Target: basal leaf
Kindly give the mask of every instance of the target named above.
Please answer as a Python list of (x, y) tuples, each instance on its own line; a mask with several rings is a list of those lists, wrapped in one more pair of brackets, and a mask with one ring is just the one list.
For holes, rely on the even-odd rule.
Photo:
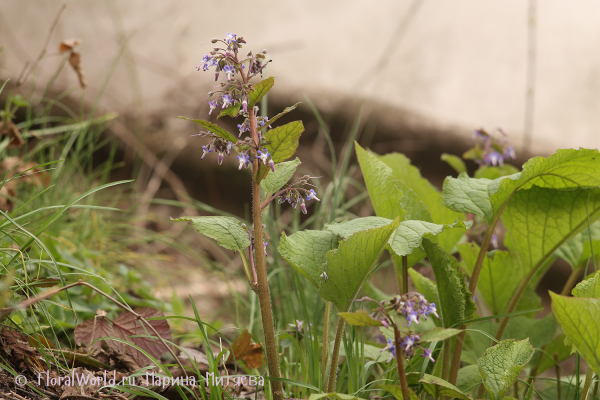
[(340, 312), (346, 312), (370, 275), (373, 271), (387, 244), (392, 234), (399, 224), (399, 218), (383, 227), (361, 231), (340, 242), (339, 248), (328, 252), (326, 257), (327, 261), (325, 271), (329, 279), (320, 282), (319, 289), (319, 294), (326, 300), (333, 302)]
[(201, 120), (185, 118), (180, 116), (176, 118), (178, 118), (194, 122), (218, 136), (235, 144), (239, 140), (235, 136), (226, 130), (217, 125), (205, 120)]
[(474, 177), (477, 178), (484, 178), (494, 180), (505, 176), (512, 175), (519, 172), (517, 168), (509, 164), (506, 164), (502, 166), (484, 166), (480, 168), (475, 172)]
[(446, 162), (447, 163), (459, 174), (464, 173), (462, 172), (467, 172), (467, 169), (465, 164), (462, 158), (458, 157), (458, 156), (446, 153), (441, 154), (441, 160)]
[(489, 221), (493, 218), (493, 207), (490, 198), (489, 187), (493, 181), (486, 179), (479, 179), (471, 178), (465, 173), (461, 173), (457, 178), (447, 177), (444, 182), (443, 187), (443, 195), (444, 205), (453, 210), (465, 213), (472, 213), (484, 217)]
[(557, 321), (574, 347), (596, 373), (600, 373), (600, 299), (585, 297), (571, 297), (561, 296), (554, 293), (550, 292), (552, 303), (552, 310)]
[(288, 159), (294, 154), (298, 146), (300, 135), (305, 130), (301, 121), (294, 121), (282, 126), (277, 127), (268, 131), (265, 135), (265, 140), (270, 143), (264, 146), (271, 154), (273, 161), (277, 163)]
[(251, 109), (254, 105), (262, 100), (262, 99), (274, 85), (274, 77), (270, 77), (255, 85), (252, 91), (250, 91), (249, 95), (248, 108)]
[[(493, 316), (504, 313), (516, 289), (524, 277), (519, 257), (516, 254), (505, 251), (495, 251), (487, 253), (483, 262), (479, 278), (477, 288)], [(471, 276), (480, 248), (477, 244), (473, 242), (457, 245), (463, 262), (463, 266), (466, 272)]]
[[(99, 349), (101, 345), (101, 341), (98, 341), (92, 344), (95, 340), (104, 337), (115, 337), (115, 333), (111, 322), (103, 316), (97, 316), (89, 320), (87, 320), (76, 326), (74, 333), (74, 338), (77, 344), (88, 346), (91, 344), (91, 349)], [(120, 348), (116, 341), (105, 341), (109, 347)], [(124, 337), (120, 336), (119, 338), (126, 340)]]
[(479, 383), (482, 381), (478, 366), (476, 365), (469, 365), (459, 369), (458, 374), (456, 386), (459, 389), (464, 392), (470, 389), (471, 390)]
[(471, 398), (464, 393), (459, 389), (453, 385), (446, 381), (438, 377), (433, 376), (428, 374), (423, 374), (423, 377), (418, 381), (425, 384), (435, 385), (439, 387), (439, 392), (438, 392), (440, 396), (447, 396), (450, 398), (456, 398), (464, 400), (471, 400)]
[(492, 400), (501, 400), (512, 386), (525, 366), (534, 354), (533, 348), (527, 340), (517, 341), (510, 339), (499, 342), (498, 345), (488, 348), (478, 361), (478, 364), (483, 381), (485, 387)]
[(593, 222), (600, 217), (600, 189), (588, 189), (556, 190), (537, 187), (533, 187), (528, 190), (520, 190), (513, 194), (502, 215), (502, 221), (506, 228), (505, 243), (510, 250), (519, 254), (524, 269), (526, 273), (547, 262), (560, 247), (587, 226), (589, 218)]
[(401, 191), (395, 187), (393, 170), (382, 161), (356, 143), (355, 146), (357, 156), (364, 179), (376, 214), (380, 217), (392, 219), (398, 217), (404, 219), (405, 212), (401, 207), (400, 201), (403, 195)]
[(566, 337), (563, 333), (555, 338), (545, 347), (544, 352), (540, 352), (539, 356), (539, 360), (537, 372), (540, 374), (550, 368), (553, 368), (555, 365), (555, 361), (553, 355), (556, 354), (558, 359), (559, 363), (567, 359), (571, 354), (571, 346), (567, 346), (564, 342)]
[[(402, 390), (400, 385), (393, 385), (390, 384), (386, 385), (381, 385), (380, 387), (385, 390), (392, 394), (396, 400), (403, 400)], [(409, 388), (410, 400), (419, 400), (419, 397), (410, 389)]]
[(343, 238), (347, 238), (356, 233), (365, 230), (379, 228), (390, 224), (392, 220), (387, 218), (377, 217), (365, 217), (361, 218), (356, 218), (346, 222), (326, 224), (325, 229)]
[(240, 107), (241, 107), (241, 103), (237, 102), (227, 108), (222, 110), (219, 114), (217, 118), (220, 118), (224, 116), (228, 116), (234, 118), (238, 116)]
[(278, 251), (282, 257), (300, 273), (304, 276), (317, 288), (322, 278), (320, 276), (324, 270), (327, 252), (339, 246), (339, 237), (327, 231), (309, 230), (294, 233), (288, 237), (283, 232), (279, 242)]
[(454, 257), (453, 257), (436, 244), (427, 239), (423, 239), (423, 246), (428, 256), (434, 271), (439, 295), (441, 316), (444, 327), (448, 328), (463, 321), (470, 319), (476, 308), (466, 283), (465, 276), (460, 270), (458, 263)]
[(576, 286), (572, 291), (573, 297), (583, 297), (600, 298), (600, 274), (596, 273), (590, 278), (584, 280), (578, 284)]
[(428, 209), (413, 190), (401, 181), (395, 179), (394, 184), (403, 194), (403, 196), (400, 201), (402, 209), (406, 211), (405, 218), (407, 220), (416, 220), (428, 222), (433, 222), (432, 217)]
[(355, 312), (341, 312), (337, 314), (346, 321), (349, 325), (358, 326), (384, 326), (381, 322), (377, 320), (372, 318), (365, 310), (359, 310)]
[(201, 217), (181, 217), (171, 221), (191, 221), (198, 232), (216, 240), (218, 245), (227, 249), (235, 251), (244, 251), (250, 244), (250, 240), (247, 232), (242, 226), (241, 222), (235, 218), (231, 217), (213, 216), (205, 216)]
[(300, 158), (295, 158), (297, 159), (287, 162), (283, 162), (276, 164), (275, 171), (268, 174), (261, 182), (261, 186), (266, 192), (275, 193), (285, 185), (289, 180), (297, 168), (301, 163)]
[(461, 330), (452, 328), (443, 328), (437, 327), (435, 328), (420, 334), (421, 342), (427, 342), (442, 341), (446, 339), (450, 338), (462, 332)]
[(284, 116), (286, 114), (294, 110), (300, 103), (300, 102), (288, 107), (287, 107), (280, 113), (271, 118), (268, 122), (264, 127), (259, 130), (261, 131), (265, 131), (268, 127), (268, 126), (272, 124), (280, 118)]

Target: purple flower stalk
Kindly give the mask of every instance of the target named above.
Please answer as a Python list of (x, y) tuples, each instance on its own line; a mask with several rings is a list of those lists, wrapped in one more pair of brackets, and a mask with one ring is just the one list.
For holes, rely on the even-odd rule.
[(245, 113), (247, 113), (248, 112), (247, 107), (247, 100), (243, 100), (242, 103), (242, 107)]
[(303, 200), (300, 205), (301, 209), (301, 211), (304, 213), (302, 214), (307, 214), (306, 206)]

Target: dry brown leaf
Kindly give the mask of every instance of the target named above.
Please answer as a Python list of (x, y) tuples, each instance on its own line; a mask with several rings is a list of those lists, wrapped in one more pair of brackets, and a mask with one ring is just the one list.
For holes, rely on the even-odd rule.
[(244, 361), (247, 368), (258, 368), (262, 366), (264, 362), (262, 346), (258, 343), (251, 343), (252, 336), (247, 330), (241, 331), (241, 333), (231, 346), (231, 352), (227, 361), (228, 363), (233, 361), (235, 356), (235, 361)]
[(36, 279), (32, 280), (29, 286), (35, 286), (41, 288), (46, 288), (54, 286), (62, 282), (59, 278), (45, 277), (41, 277)]
[[(123, 339), (125, 338), (121, 336), (118, 336), (109, 320), (102, 315), (98, 315), (92, 319), (85, 321), (77, 326), (74, 331), (74, 337), (77, 343), (89, 347), (91, 343), (91, 350), (96, 351), (100, 349), (101, 341), (97, 341), (92, 344), (96, 339), (103, 337), (115, 337)], [(121, 343), (109, 340), (105, 343), (112, 349), (121, 350)]]
[(85, 88), (87, 85), (87, 81), (85, 75), (81, 66), (80, 60), (81, 58), (80, 53), (73, 51), (70, 56), (69, 58), (69, 62), (71, 66), (72, 66), (78, 77), (79, 83), (81, 88)]
[(42, 347), (53, 349), (55, 349), (56, 348), (52, 342), (48, 339), (38, 334), (35, 334), (28, 337), (28, 341), (31, 346), (39, 348)]
[(1, 129), (0, 130), (0, 136), (6, 136), (11, 139), (10, 143), (8, 144), (7, 148), (19, 148), (23, 146), (25, 142), (20, 133), (16, 125), (10, 120), (6, 120)]
[(61, 54), (71, 50), (78, 45), (82, 43), (82, 40), (77, 38), (73, 38), (71, 39), (65, 40), (59, 43), (58, 49)]

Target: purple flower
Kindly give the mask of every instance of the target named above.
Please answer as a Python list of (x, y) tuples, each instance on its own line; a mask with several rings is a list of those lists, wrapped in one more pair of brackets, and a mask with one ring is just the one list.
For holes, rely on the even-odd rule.
[(208, 149), (207, 146), (202, 146), (203, 152), (201, 158), (202, 160), (205, 156), (205, 155), (213, 151), (213, 149), (211, 145), (209, 145)]
[(235, 68), (234, 67), (230, 65), (226, 65), (223, 69), (223, 70), (227, 75), (228, 80), (230, 81), (232, 76), (235, 72)]
[(237, 157), (240, 163), (238, 169), (241, 170), (244, 165), (247, 169), (250, 164), (250, 157), (247, 155), (243, 153), (237, 156)]
[(435, 362), (436, 361), (432, 358), (431, 353), (432, 353), (431, 349), (426, 349), (421, 355), (421, 357), (425, 357), (432, 361), (433, 362)]
[(325, 271), (320, 275), (320, 279), (321, 278), (326, 282), (328, 278), (328, 276)]
[(501, 154), (497, 151), (493, 151), (484, 155), (483, 160), (487, 165), (491, 165), (495, 166), (498, 165), (502, 166), (504, 158), (502, 154)]
[(312, 188), (307, 196), (307, 201), (308, 201), (314, 198), (315, 200), (320, 201), (321, 201), (317, 196), (315, 191)]
[(230, 32), (226, 35), (225, 40), (227, 44), (229, 44), (233, 41), (235, 41), (237, 35)]
[(266, 251), (268, 243), (269, 242), (264, 242), (264, 250), (265, 256), (267, 255), (267, 251)]
[(227, 108), (231, 105), (232, 105), (234, 101), (232, 97), (230, 95), (226, 94), (222, 96), (223, 103), (222, 107), (223, 109)]
[(513, 146), (510, 146), (504, 150), (503, 153), (504, 157), (513, 159), (517, 157), (516, 156)]
[(415, 336), (409, 335), (405, 337), (401, 344), (401, 348), (402, 348), (404, 352), (410, 352), (410, 351), (413, 346), (415, 342)]
[(303, 327), (303, 321), (296, 320), (296, 324), (298, 332), (301, 333), (302, 333)]
[(208, 115), (212, 115), (211, 114), (216, 107), (217, 107), (217, 103), (214, 101), (209, 101), (208, 104), (210, 108)]
[(494, 249), (498, 249), (499, 245), (498, 244), (498, 239), (496, 234), (493, 234), (490, 240), (490, 242), (494, 248)]
[(388, 339), (386, 347), (383, 348), (380, 352), (386, 351), (386, 350), (390, 352), (390, 357), (386, 362), (386, 363), (391, 361), (391, 360), (396, 358), (396, 347), (391, 339)]
[(381, 319), (380, 321), (385, 328), (389, 328), (389, 324), (385, 318)]
[(303, 213), (303, 214), (307, 214), (306, 206), (304, 202), (302, 201), (300, 205), (301, 209)]
[(273, 173), (274, 171), (275, 173), (274, 168), (275, 164), (273, 160), (271, 159), (269, 159), (269, 165)]
[(430, 314), (432, 314), (439, 319), (440, 318), (438, 314), (437, 315), (437, 311), (435, 303), (429, 303), (429, 304), (425, 311), (424, 310), (424, 315), (427, 316)]
[(258, 150), (256, 158), (261, 160), (265, 166), (271, 155), (266, 149), (263, 151)]
[(419, 324), (418, 316), (417, 312), (413, 311), (410, 311), (407, 316), (408, 326), (409, 328), (412, 322), (414, 322), (417, 324)]
[(247, 107), (247, 100), (243, 100), (242, 103), (242, 107), (245, 113), (247, 113), (248, 112)]

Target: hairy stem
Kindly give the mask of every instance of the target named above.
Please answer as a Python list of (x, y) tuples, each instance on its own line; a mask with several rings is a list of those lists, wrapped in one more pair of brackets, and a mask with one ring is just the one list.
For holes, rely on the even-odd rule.
[(325, 315), (324, 330), (323, 337), (322, 360), (322, 374), (324, 380), (325, 378), (327, 368), (328, 356), (329, 332), (331, 308), (332, 304), (330, 301), (326, 301)]
[(338, 317), (334, 346), (331, 359), (331, 363), (328, 380), (327, 387), (327, 392), (330, 393), (335, 392), (335, 387), (337, 375), (337, 369), (339, 354), (345, 323), (342, 317)]
[[(265, 340), (265, 347), (269, 372), (271, 377), (280, 378), (279, 362), (275, 335), (274, 326), (265, 259), (264, 250), (262, 219), (260, 196), (260, 183), (256, 180), (258, 175), (259, 167), (259, 159), (253, 160), (253, 180), (252, 184), (253, 196), (253, 213), (255, 253), (256, 263), (255, 267), (257, 276), (257, 293), (259, 300)], [(252, 137), (254, 142), (258, 144), (257, 122), (253, 107), (249, 112), (249, 117)], [(282, 384), (278, 381), (272, 380), (271, 383), (273, 400), (283, 400), (283, 395)]]
[(400, 347), (400, 342), (401, 336), (399, 330), (394, 323), (394, 332), (396, 351), (396, 357), (398, 373), (400, 382), (403, 399), (410, 399), (410, 393), (405, 372), (404, 363), (404, 353)]

